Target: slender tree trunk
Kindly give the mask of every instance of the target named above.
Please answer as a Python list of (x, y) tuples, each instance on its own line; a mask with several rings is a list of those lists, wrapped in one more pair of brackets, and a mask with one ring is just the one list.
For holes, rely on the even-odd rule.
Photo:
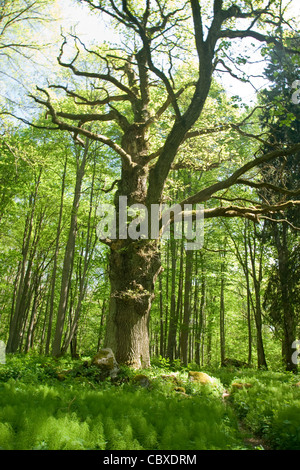
[(195, 327), (194, 342), (194, 359), (195, 361), (199, 366), (200, 362), (200, 337), (201, 333), (200, 332), (201, 328), (200, 323), (200, 317), (199, 294), (199, 288), (198, 259), (198, 254), (196, 251), (195, 256), (195, 281), (194, 302), (194, 306), (193, 306), (195, 318), (195, 322), (194, 329)]
[[(206, 318), (206, 346), (207, 364), (211, 364), (212, 349), (213, 321), (213, 317), (212, 319), (213, 312), (210, 310)], [(213, 305), (215, 302), (215, 296), (210, 297), (208, 300), (208, 305)]]
[(33, 338), (36, 320), (38, 304), (39, 302), (39, 287), (40, 277), (38, 277), (34, 282), (34, 296), (31, 311), (30, 319), (29, 324), (27, 330), (27, 335), (25, 347), (25, 352), (28, 353), (33, 344)]
[(168, 339), (169, 325), (169, 287), (170, 281), (169, 270), (170, 252), (169, 245), (168, 248), (164, 251), (166, 251), (166, 265), (167, 267), (165, 276), (166, 280), (165, 297), (164, 295), (165, 302), (164, 300), (165, 305), (164, 310), (164, 354), (161, 356), (163, 357), (167, 356)]
[[(204, 348), (205, 332), (206, 318), (205, 314), (206, 296), (206, 279), (203, 275), (202, 279), (201, 290), (200, 317), (200, 321), (199, 340), (200, 344), (199, 359), (199, 364), (203, 365), (204, 357)], [(201, 357), (200, 354), (200, 350), (201, 352)]]
[(176, 340), (178, 325), (182, 324), (182, 320), (183, 298), (183, 294), (184, 272), (184, 240), (181, 240), (180, 263), (179, 268), (178, 291), (177, 295), (176, 318), (176, 332), (174, 340), (175, 342), (175, 348), (176, 358), (180, 358), (180, 340), (176, 352)]
[[(18, 287), (16, 295), (15, 310), (11, 319), (9, 336), (6, 351), (10, 353), (16, 352), (20, 347), (22, 340), (22, 333), (27, 312), (26, 308), (28, 304), (28, 295), (33, 258), (36, 247), (31, 246), (32, 238), (33, 225), (36, 208), (36, 204), (38, 191), (42, 173), (42, 170), (40, 170), (36, 181), (34, 193), (30, 195), (29, 202), (30, 211), (26, 219), (23, 241), (22, 254), (22, 261), (20, 271)], [(30, 251), (30, 245), (31, 247), (31, 254)]]
[(175, 240), (173, 236), (173, 230), (172, 232), (172, 239), (170, 240), (171, 258), (171, 298), (170, 307), (169, 330), (167, 357), (170, 359), (171, 363), (175, 357), (176, 343), (177, 324), (176, 311), (176, 275), (177, 253), (177, 245)]
[(160, 356), (164, 357), (165, 351), (165, 346), (164, 323), (164, 319), (163, 298), (162, 275), (159, 278), (159, 293), (160, 291), (159, 298), (159, 306), (160, 312), (159, 323), (160, 327), (159, 332), (160, 330), (159, 339), (159, 352)]
[(44, 347), (44, 346), (46, 335), (47, 326), (49, 322), (49, 312), (50, 290), (51, 284), (49, 280), (50, 278), (50, 274), (47, 275), (46, 285), (49, 285), (49, 287), (44, 289), (46, 293), (47, 291), (47, 294), (45, 294), (45, 300), (46, 304), (45, 309), (43, 321), (42, 331), (41, 333), (40, 342), (39, 353), (42, 354), (49, 354), (47, 353), (46, 352), (46, 347)]
[(280, 237), (279, 227), (274, 223), (274, 235), (278, 256), (278, 267), (280, 283), (281, 296), (281, 300), (283, 311), (283, 358), (286, 370), (288, 371), (297, 372), (297, 364), (292, 363), (292, 344), (296, 339), (296, 329), (292, 298), (290, 300), (289, 277), (290, 279), (289, 270), (289, 252), (287, 240), (287, 235), (288, 235), (286, 222), (281, 224), (282, 229), (282, 233)]
[(190, 329), (191, 307), (191, 292), (192, 278), (193, 256), (193, 250), (186, 250), (186, 262), (185, 277), (184, 296), (184, 300), (183, 321), (181, 325), (180, 340), (181, 359), (184, 366), (188, 366), (188, 350)]
[[(225, 270), (224, 259), (222, 259), (221, 264), (220, 274), (221, 278), (220, 295), (220, 347), (221, 365), (225, 365), (225, 307), (224, 298), (225, 282), (224, 273), (225, 275)], [(221, 251), (220, 252), (220, 256), (222, 256)], [(224, 258), (224, 253), (223, 256)]]
[(59, 252), (59, 245), (61, 229), (63, 211), (63, 207), (65, 187), (65, 181), (67, 166), (67, 158), (66, 156), (62, 177), (61, 191), (60, 204), (60, 208), (59, 212), (57, 229), (55, 246), (52, 275), (51, 282), (51, 288), (49, 306), (49, 316), (47, 334), (45, 350), (45, 354), (49, 354), (51, 340), (53, 319), (54, 307), (55, 294), (57, 271), (57, 263)]
[[(257, 342), (257, 354), (258, 368), (267, 368), (267, 364), (265, 354), (262, 333), (262, 315), (261, 300), (261, 296), (260, 289), (261, 291), (262, 271), (262, 250), (261, 248), (260, 258), (257, 262), (256, 249), (256, 241), (254, 237), (253, 242), (253, 246), (251, 242), (250, 237), (248, 237), (248, 243), (252, 268), (253, 280), (255, 295), (254, 317), (255, 319)], [(258, 261), (258, 275), (256, 264)]]
[(81, 192), (81, 188), (84, 175), (89, 146), (89, 141), (87, 139), (80, 164), (78, 155), (77, 160), (77, 169), (75, 189), (72, 210), (70, 222), (70, 226), (68, 238), (66, 246), (62, 273), (62, 277), (60, 293), (60, 297), (57, 315), (55, 332), (52, 349), (52, 355), (56, 356), (60, 356), (62, 352), (61, 347), (66, 312), (68, 300), (69, 284), (73, 267), (74, 253), (77, 231), (77, 216), (79, 207)]
[(235, 237), (232, 236), (229, 227), (227, 227), (227, 232), (230, 236), (233, 243), (235, 247), (235, 253), (238, 260), (243, 270), (245, 276), (246, 284), (247, 309), (247, 317), (248, 339), (248, 364), (251, 364), (252, 360), (252, 343), (251, 320), (251, 301), (250, 280), (250, 276), (248, 262), (248, 236), (249, 222), (246, 218), (244, 223), (243, 242), (243, 247), (244, 255), (242, 255), (239, 245)]
[(244, 260), (243, 267), (246, 281), (247, 297), (247, 316), (248, 338), (248, 364), (251, 365), (252, 361), (252, 339), (251, 316), (251, 302), (250, 281), (248, 263), (248, 259), (247, 236), (247, 227), (249, 223), (245, 219), (244, 232)]
[(171, 302), (170, 315), (169, 326), (168, 343), (167, 356), (172, 362), (178, 355), (178, 351), (176, 351), (177, 337), (177, 333), (179, 321), (180, 311), (182, 304), (183, 278), (183, 255), (184, 247), (183, 240), (181, 241), (180, 260), (178, 277), (178, 281), (177, 302), (176, 301), (176, 263), (177, 257), (176, 242), (173, 238), (170, 243), (171, 247), (172, 261), (171, 292)]
[(262, 312), (261, 308), (260, 287), (256, 280), (255, 282), (254, 280), (255, 298), (255, 320), (257, 336), (257, 350), (258, 368), (267, 368), (267, 366), (264, 349), (262, 334)]
[(201, 277), (201, 295), (199, 309), (198, 317), (197, 330), (195, 350), (195, 362), (199, 365), (203, 364), (204, 340), (205, 315), (205, 310), (204, 312), (205, 307), (206, 289), (206, 279), (205, 275), (204, 264), (203, 254), (201, 251), (199, 255), (200, 257), (200, 261), (201, 271), (200, 269)]
[(95, 178), (96, 162), (96, 157), (94, 160), (93, 173), (92, 177), (90, 198), (89, 205), (89, 211), (87, 225), (87, 231), (84, 235), (86, 240), (84, 248), (82, 248), (81, 256), (79, 258), (79, 264), (83, 259), (83, 267), (80, 263), (78, 276), (79, 278), (79, 290), (77, 302), (74, 317), (70, 323), (70, 328), (63, 345), (62, 349), (62, 353), (66, 352), (76, 332), (78, 327), (78, 323), (80, 316), (82, 303), (85, 297), (86, 292), (87, 288), (87, 276), (90, 264), (91, 259), (94, 249), (96, 242), (95, 234), (91, 227), (92, 221), (93, 209), (94, 187)]
[(97, 347), (97, 351), (99, 351), (101, 344), (103, 336), (104, 336), (103, 333), (105, 323), (106, 315), (106, 299), (103, 299), (102, 303), (101, 314), (99, 330), (98, 335)]

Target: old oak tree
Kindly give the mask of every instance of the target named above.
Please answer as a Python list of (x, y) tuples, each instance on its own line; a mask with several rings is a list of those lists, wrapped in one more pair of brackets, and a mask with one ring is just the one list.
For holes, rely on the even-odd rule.
[[(212, 85), (214, 72), (219, 67), (232, 74), (232, 64), (227, 62), (232, 44), (244, 40), (250, 49), (262, 44), (284, 46), (280, 26), (290, 27), (282, 16), (281, 2), (269, 0), (265, 2), (245, 0), (234, 3), (225, 0), (180, 2), (156, 0), (149, 1), (81, 0), (95, 13), (100, 13), (105, 21), (111, 21), (122, 39), (117, 46), (102, 45), (88, 47), (76, 36), (64, 37), (58, 56), (58, 63), (80, 84), (77, 88), (63, 82), (50, 84), (48, 88), (39, 88), (34, 100), (47, 109), (48, 127), (70, 132), (78, 144), (84, 146), (87, 141), (98, 141), (108, 147), (107, 156), (117, 155), (120, 162), (120, 177), (115, 185), (115, 211), (119, 213), (119, 196), (127, 197), (127, 205), (142, 204), (150, 211), (151, 205), (163, 204), (164, 190), (170, 171), (176, 167), (176, 158), (189, 139), (196, 139), (219, 130), (230, 129), (250, 139), (257, 137), (246, 131), (251, 114), (239, 123), (229, 121), (213, 127), (200, 119)], [(105, 346), (111, 347), (120, 363), (125, 363), (137, 368), (148, 366), (150, 362), (148, 325), (155, 284), (161, 269), (158, 239), (132, 239), (118, 237), (105, 240), (110, 249), (110, 306)], [(300, 151), (300, 142), (289, 146), (275, 142), (269, 151), (250, 156), (223, 178), (197, 190), (190, 189), (185, 199), (177, 202), (184, 210), (184, 204), (203, 204), (235, 185), (256, 186), (257, 180), (252, 170), (279, 157), (293, 155)], [(298, 203), (296, 193), (274, 204), (253, 204), (246, 200), (232, 202), (219, 200), (219, 205), (204, 208), (204, 218), (221, 217), (243, 217), (257, 221), (261, 215), (284, 210)], [(57, 326), (53, 353), (59, 356), (62, 331)], [(191, 75), (177, 73), (184, 61), (193, 61)], [(274, 185), (273, 190), (283, 195), (285, 190)], [(69, 42), (73, 42), (75, 52), (70, 55)], [(298, 52), (289, 46), (289, 53)], [(67, 99), (62, 100), (63, 93)]]

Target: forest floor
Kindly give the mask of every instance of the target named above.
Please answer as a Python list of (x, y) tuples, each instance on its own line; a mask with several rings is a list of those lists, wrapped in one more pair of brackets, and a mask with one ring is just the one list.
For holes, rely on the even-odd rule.
[(31, 354), (27, 355), (14, 355), (7, 358), (6, 364), (0, 364), (0, 449), (11, 450), (37, 449), (42, 450), (165, 450), (300, 450), (300, 375), (285, 372), (213, 367), (202, 369), (212, 380), (204, 385), (191, 380), (190, 371), (197, 371), (195, 364), (189, 368), (175, 367), (155, 361), (150, 369), (138, 371), (123, 367), (115, 380), (108, 379), (100, 381), (96, 368), (83, 366), (83, 361), (73, 361), (67, 358), (55, 359)]
[(260, 449), (267, 450), (272, 450), (272, 449), (269, 443), (263, 438), (256, 435), (253, 435), (250, 428), (246, 426), (244, 422), (243, 421), (239, 421), (238, 426), (239, 431), (241, 434), (244, 443), (247, 448), (251, 448), (254, 450)]

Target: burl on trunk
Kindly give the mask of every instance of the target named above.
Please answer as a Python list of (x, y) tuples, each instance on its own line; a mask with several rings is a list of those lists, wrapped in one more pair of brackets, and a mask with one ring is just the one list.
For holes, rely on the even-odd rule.
[(111, 246), (110, 257), (110, 280), (111, 286), (110, 307), (106, 333), (106, 347), (110, 347), (114, 351), (118, 363), (125, 364), (135, 368), (150, 367), (149, 342), (148, 330), (150, 310), (154, 296), (154, 287), (156, 279), (160, 272), (161, 266), (159, 252), (157, 248), (157, 240), (119, 240)]

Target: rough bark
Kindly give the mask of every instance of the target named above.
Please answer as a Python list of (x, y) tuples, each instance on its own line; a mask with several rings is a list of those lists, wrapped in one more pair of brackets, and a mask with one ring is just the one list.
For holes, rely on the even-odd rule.
[(161, 268), (160, 258), (156, 242), (152, 240), (146, 240), (134, 241), (128, 240), (127, 243), (120, 243), (118, 248), (111, 249), (110, 256), (110, 271), (109, 275), (111, 286), (109, 315), (107, 325), (105, 347), (109, 347), (114, 351), (117, 362), (129, 365), (135, 368), (150, 367), (149, 344), (149, 334), (148, 330), (150, 309), (154, 298), (154, 285)]

